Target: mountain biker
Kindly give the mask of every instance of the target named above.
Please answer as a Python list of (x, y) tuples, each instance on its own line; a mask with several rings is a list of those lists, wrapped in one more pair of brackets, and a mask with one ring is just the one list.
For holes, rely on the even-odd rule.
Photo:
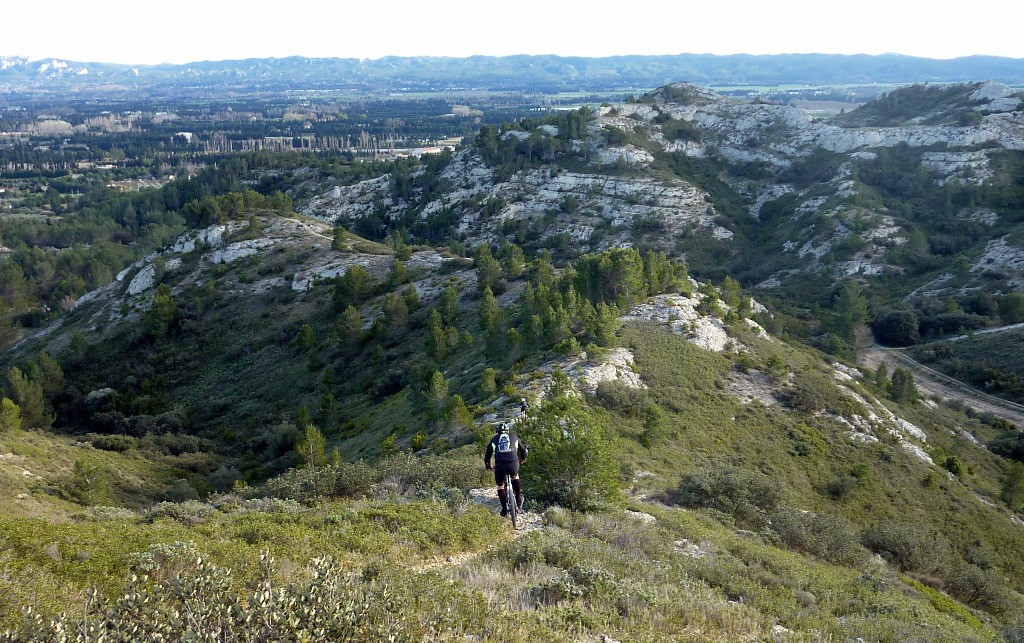
[[(510, 432), (508, 424), (502, 422), (497, 425), (497, 432), (488, 445), (484, 458), (486, 470), (493, 470), (499, 498), (502, 506), (501, 513), (502, 518), (508, 514), (508, 491), (505, 487), (505, 475), (511, 475), (517, 510), (522, 513), (523, 499), (522, 488), (519, 473), (519, 467), (526, 462), (528, 451), (525, 445), (518, 437)], [(491, 459), (493, 455), (494, 463), (492, 468)]]
[(520, 401), (519, 408), (520, 416), (525, 417), (526, 414), (529, 407), (529, 405), (525, 397), (521, 399), (521, 403)]

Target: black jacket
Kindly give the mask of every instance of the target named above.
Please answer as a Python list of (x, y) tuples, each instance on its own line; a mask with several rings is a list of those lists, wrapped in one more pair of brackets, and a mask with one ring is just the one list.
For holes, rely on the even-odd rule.
[(490, 469), (492, 456), (496, 466), (501, 464), (518, 465), (519, 461), (526, 461), (528, 454), (527, 446), (513, 433), (497, 433), (489, 443), (484, 458), (485, 466)]

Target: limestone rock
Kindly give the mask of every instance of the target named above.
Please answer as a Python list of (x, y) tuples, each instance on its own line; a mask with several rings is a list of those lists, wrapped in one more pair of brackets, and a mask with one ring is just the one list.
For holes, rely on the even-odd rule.
[(207, 260), (213, 264), (229, 264), (241, 258), (257, 254), (261, 250), (276, 244), (276, 240), (265, 238), (258, 238), (256, 239), (242, 241), (230, 244), (225, 248), (216, 250), (210, 254)]
[(647, 525), (653, 525), (657, 523), (657, 520), (655, 516), (646, 513), (630, 510), (625, 510), (625, 515), (632, 519)]
[(680, 295), (660, 295), (632, 308), (624, 318), (626, 320), (653, 321), (668, 325), (676, 332), (686, 335), (688, 341), (704, 349), (719, 352), (724, 351), (730, 342), (738, 349), (738, 342), (731, 340), (721, 320), (702, 315), (695, 310), (700, 300)]
[(134, 296), (146, 291), (152, 287), (156, 276), (156, 271), (154, 265), (147, 265), (141, 269), (131, 281), (128, 288), (128, 294)]

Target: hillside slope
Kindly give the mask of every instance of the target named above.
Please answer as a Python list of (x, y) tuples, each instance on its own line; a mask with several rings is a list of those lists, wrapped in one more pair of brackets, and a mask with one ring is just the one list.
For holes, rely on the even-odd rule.
[[(7, 400), (0, 408), (0, 543), (0, 615), (25, 640), (50, 640), (61, 626), (175, 638), (215, 621), (234, 636), (328, 640), (456, 638), (566, 640), (847, 639), (1016, 640), (1024, 610), (1024, 476), (1014, 426), (951, 402), (921, 398), (902, 372), (861, 371), (783, 331), (804, 325), (853, 343), (870, 317), (918, 315), (912, 330), (974, 314), (953, 308), (884, 311), (932, 276), (900, 252), (930, 223), (880, 196), (881, 179), (859, 180), (883, 157), (914, 177), (915, 140), (989, 146), (963, 151), (993, 172), (982, 198), (998, 193), (1020, 111), (983, 110), (981, 124), (923, 123), (959, 117), (931, 96), (904, 115), (911, 123), (883, 130), (811, 122), (785, 107), (737, 104), (699, 88), (673, 85), (635, 103), (482, 130), (476, 141), (450, 155), (399, 163), (368, 181), (317, 166), (269, 169), (254, 162), (237, 181), (286, 187), (301, 210), (215, 207), (244, 199), (207, 197), (182, 210), (193, 230), (136, 263), (6, 352)], [(480, 458), (496, 422), (509, 419), (532, 450), (522, 474), (529, 505), (544, 526), (516, 538), (494, 512), (471, 501), (493, 483)], [(838, 260), (773, 246), (782, 239), (815, 247), (838, 234), (868, 238), (880, 225), (909, 241), (882, 243), (870, 263), (883, 269), (846, 275)], [(975, 286), (993, 298), (994, 315), (1012, 314), (1012, 280), (974, 276), (969, 267), (945, 281), (951, 303)], [(1011, 185), (985, 234), (963, 241), (972, 253), (1018, 224)], [(960, 111), (1015, 96), (985, 85), (955, 91)], [(866, 226), (837, 231), (855, 203), (877, 195)], [(756, 302), (729, 273), (771, 275), (777, 286), (750, 279)], [(838, 152), (824, 146), (861, 136), (875, 147)], [(925, 202), (938, 176), (924, 173), (919, 183)], [(524, 396), (531, 404), (526, 418), (515, 411)]]

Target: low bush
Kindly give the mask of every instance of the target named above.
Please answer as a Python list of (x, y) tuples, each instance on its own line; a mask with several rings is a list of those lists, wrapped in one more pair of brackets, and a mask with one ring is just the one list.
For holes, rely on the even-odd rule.
[(720, 511), (733, 517), (739, 526), (752, 529), (760, 529), (767, 524), (768, 516), (777, 510), (784, 500), (783, 492), (780, 485), (765, 475), (753, 472), (728, 468), (718, 468), (707, 472), (703, 471), (684, 475), (677, 488), (666, 493), (665, 500), (669, 503), (692, 508), (707, 508)]
[(855, 402), (843, 394), (836, 385), (817, 373), (799, 373), (796, 378), (794, 384), (784, 393), (784, 401), (793, 408), (804, 413), (811, 414), (827, 410), (841, 415), (864, 414), (863, 409)]
[[(142, 566), (118, 597), (109, 600), (90, 592), (88, 599), (89, 618), (78, 620), (62, 616), (50, 619), (27, 607), (22, 627), (8, 635), (13, 641), (47, 641), (68, 640), (67, 632), (76, 632), (76, 640), (279, 640), (334, 641), (411, 640), (415, 619), (391, 617), (403, 613), (403, 600), (411, 597), (384, 582), (366, 582), (341, 570), (331, 557), (319, 558), (311, 562), (306, 581), (284, 583), (273, 580), (274, 560), (266, 553), (262, 560), (263, 576), (245, 592), (238, 587), (231, 572), (185, 550), (169, 551), (150, 557), (151, 566)], [(160, 571), (169, 566), (174, 568), (168, 573)]]
[(432, 456), (419, 457), (404, 453), (395, 453), (374, 465), (361, 460), (354, 463), (292, 469), (245, 493), (249, 497), (266, 497), (290, 499), (308, 503), (329, 498), (353, 498), (394, 494), (408, 496), (450, 488), (467, 489), (479, 486), (481, 482), (478, 467), (469, 465), (464, 461)]
[(86, 436), (95, 448), (102, 450), (116, 452), (124, 452), (137, 447), (137, 442), (136, 438), (126, 435), (110, 435), (90, 434)]
[(606, 408), (631, 416), (638, 416), (642, 414), (648, 403), (648, 394), (642, 389), (631, 387), (617, 381), (603, 381), (598, 384), (596, 391), (597, 400)]
[(817, 556), (833, 563), (851, 566), (861, 565), (867, 558), (867, 552), (859, 543), (857, 531), (848, 522), (838, 517), (822, 514), (805, 513), (795, 509), (788, 508), (780, 511), (772, 516), (770, 525), (772, 530), (777, 533), (785, 544), (791, 548)]
[(880, 523), (863, 531), (861, 535), (861, 541), (867, 548), (881, 556), (904, 571), (918, 572), (927, 574), (946, 567), (946, 563), (950, 558), (950, 548), (947, 542), (931, 530), (921, 525), (910, 523)]

